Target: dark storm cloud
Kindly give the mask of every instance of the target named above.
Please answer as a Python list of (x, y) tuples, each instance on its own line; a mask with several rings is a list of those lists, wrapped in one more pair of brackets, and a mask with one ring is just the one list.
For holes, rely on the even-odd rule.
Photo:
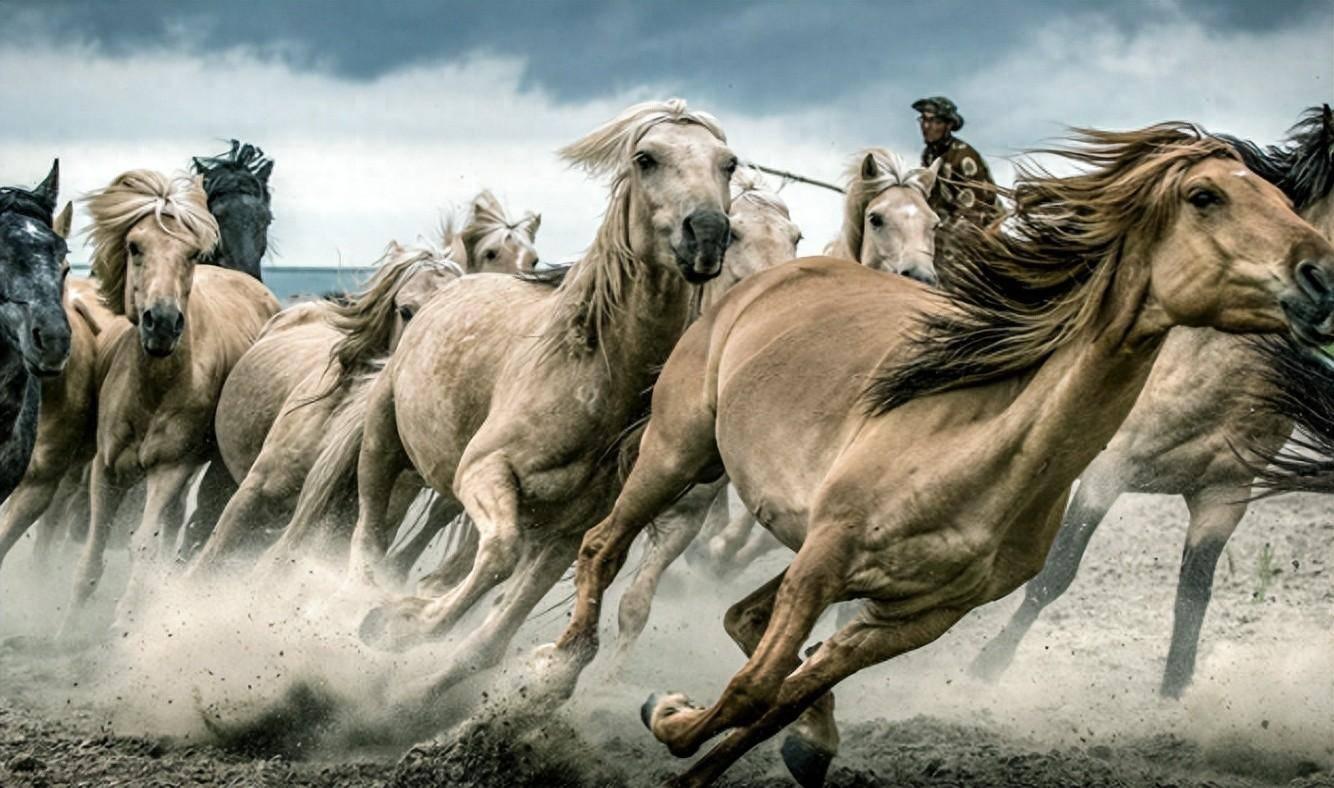
[(330, 73), (349, 80), (367, 80), (411, 65), (447, 61), (479, 53), (517, 56), (525, 60), (524, 87), (542, 89), (559, 101), (577, 101), (647, 84), (727, 101), (754, 111), (780, 111), (836, 99), (872, 83), (902, 87), (894, 102), (923, 93), (948, 91), (957, 80), (1022, 45), (1035, 24), (1072, 14), (1097, 16), (1127, 30), (1161, 23), (1178, 12), (1215, 30), (1262, 30), (1312, 23), (1334, 25), (1327, 0), (1227, 0), (1185, 0), (1175, 5), (1147, 0), (1088, 6), (1043, 0), (1021, 4), (949, 1), (793, 3), (689, 0), (655, 3), (554, 3), (517, 0), (459, 3), (418, 0), (372, 3), (337, 0), (313, 4), (247, 0), (163, 3), (153, 0), (99, 0), (46, 2), (8, 4), (22, 23), (9, 25), (1, 36), (35, 36), (84, 41), (115, 55), (148, 48), (181, 47), (204, 52), (246, 47), (286, 61), (294, 67)]

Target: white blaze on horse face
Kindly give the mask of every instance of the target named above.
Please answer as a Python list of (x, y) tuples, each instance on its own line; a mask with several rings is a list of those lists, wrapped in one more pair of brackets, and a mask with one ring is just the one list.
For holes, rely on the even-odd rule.
[(22, 223), (22, 229), (24, 233), (34, 240), (41, 241), (46, 239), (47, 233), (41, 224), (30, 218), (24, 217)]
[(934, 267), (935, 231), (940, 220), (927, 204), (920, 191), (911, 187), (895, 186), (887, 189), (870, 202), (864, 215), (863, 242), (860, 254), (863, 265), (879, 270), (907, 275), (933, 282), (936, 276)]
[(685, 246), (685, 219), (698, 211), (716, 211), (726, 216), (730, 209), (730, 177), (737, 159), (728, 146), (701, 125), (690, 123), (662, 122), (651, 128), (637, 143), (630, 167), (630, 246), (637, 256), (674, 266), (678, 254)]

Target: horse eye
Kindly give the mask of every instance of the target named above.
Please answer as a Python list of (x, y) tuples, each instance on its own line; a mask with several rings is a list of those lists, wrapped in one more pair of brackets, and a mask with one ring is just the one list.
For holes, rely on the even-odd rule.
[(729, 178), (734, 175), (739, 166), (739, 162), (736, 157), (732, 157), (724, 167), (724, 171), (728, 174)]
[(412, 319), (414, 312), (409, 306), (400, 306), (398, 310), (399, 315), (404, 322), (410, 321)]
[(869, 222), (873, 228), (881, 228), (884, 224), (884, 220), (881, 215), (873, 213), (869, 218)]
[(494, 260), (498, 256), (496, 250), (489, 250), (485, 252), (484, 257), (488, 260)]
[(657, 161), (651, 154), (641, 151), (634, 156), (634, 161), (641, 171), (647, 172), (651, 170), (657, 165)]
[(138, 257), (141, 253), (141, 250), (138, 244), (131, 240), (128, 244), (128, 253), (132, 256)]
[(1205, 188), (1201, 188), (1193, 191), (1188, 195), (1187, 200), (1190, 204), (1198, 209), (1204, 209), (1223, 203), (1223, 198), (1216, 192), (1210, 189)]

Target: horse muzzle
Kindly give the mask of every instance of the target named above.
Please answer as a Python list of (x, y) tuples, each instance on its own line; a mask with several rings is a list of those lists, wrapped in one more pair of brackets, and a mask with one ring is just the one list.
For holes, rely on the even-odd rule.
[(20, 338), (20, 349), (26, 368), (37, 377), (53, 377), (62, 373), (69, 359), (71, 344), (71, 333), (69, 323), (62, 307), (57, 307), (31, 312)]
[(1294, 336), (1301, 342), (1313, 346), (1322, 347), (1334, 341), (1334, 260), (1305, 260), (1297, 264), (1292, 273), (1296, 286), (1281, 295), (1279, 301)]
[(171, 355), (176, 349), (185, 327), (185, 316), (179, 308), (170, 304), (159, 303), (140, 313), (138, 325), (142, 348), (151, 356), (162, 358)]
[(701, 209), (690, 214), (685, 220), (682, 227), (682, 242), (676, 250), (677, 263), (685, 279), (692, 284), (699, 284), (711, 280), (720, 273), (727, 248), (730, 243), (730, 221), (727, 215), (719, 210)]

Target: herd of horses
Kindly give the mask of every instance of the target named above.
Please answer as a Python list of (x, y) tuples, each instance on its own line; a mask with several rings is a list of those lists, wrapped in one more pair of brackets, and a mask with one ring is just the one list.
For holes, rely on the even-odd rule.
[[(801, 785), (821, 785), (839, 744), (831, 689), (847, 675), (934, 641), (971, 610), (1028, 584), (1014, 619), (976, 658), (976, 673), (998, 676), (1041, 611), (1069, 586), (1091, 535), (1121, 492), (1180, 493), (1191, 511), (1162, 693), (1176, 697), (1190, 681), (1216, 559), (1257, 492), (1334, 492), (1334, 366), (1321, 348), (1334, 342), (1334, 126), (1328, 105), (1308, 110), (1283, 143), (1262, 147), (1175, 122), (1124, 132), (1080, 130), (1059, 150), (1074, 175), (1021, 164), (1001, 218), (988, 227), (942, 222), (929, 204), (939, 174), (880, 148), (858, 152), (848, 173), (842, 232), (823, 257), (794, 258), (801, 235), (781, 198), (738, 161), (718, 120), (676, 99), (635, 105), (560, 152), (569, 163), (609, 182), (609, 203), (587, 253), (567, 267), (539, 263), (535, 213), (514, 220), (488, 191), (437, 244), (390, 245), (360, 292), (282, 307), (262, 283), (273, 162), (251, 144), (193, 162), (190, 176), (132, 169), (86, 197), (93, 277), (66, 277), (70, 205), (57, 216), (58, 167), (36, 189), (0, 188), (0, 560), (38, 520), (37, 561), (62, 544), (83, 544), (62, 635), (83, 631), (119, 510), (131, 509), (131, 570), (112, 629), (129, 629), (164, 576), (198, 588), (239, 576), (276, 583), (307, 559), (329, 561), (383, 600), (363, 615), (360, 638), (390, 650), (455, 636), (459, 642), (434, 675), (414, 677), (393, 701), (394, 719), (426, 727), (462, 680), (501, 663), (520, 625), (574, 564), (574, 614), (559, 639), (519, 662), (522, 690), (503, 708), (548, 708), (570, 697), (598, 647), (601, 602), (641, 531), (655, 524), (620, 608), (622, 659), (643, 627), (659, 576), (691, 546), (731, 573), (768, 540), (795, 553), (788, 567), (728, 610), (723, 625), (748, 658), (711, 706), (696, 706), (678, 692), (649, 697), (641, 719), (679, 757), (724, 737), (674, 782), (707, 785), (754, 745), (787, 728), (781, 756)], [(826, 609), (852, 600), (833, 635), (803, 651)], [(448, 546), (410, 594), (401, 589), (436, 539)], [(729, 522), (729, 489), (747, 513)]]

